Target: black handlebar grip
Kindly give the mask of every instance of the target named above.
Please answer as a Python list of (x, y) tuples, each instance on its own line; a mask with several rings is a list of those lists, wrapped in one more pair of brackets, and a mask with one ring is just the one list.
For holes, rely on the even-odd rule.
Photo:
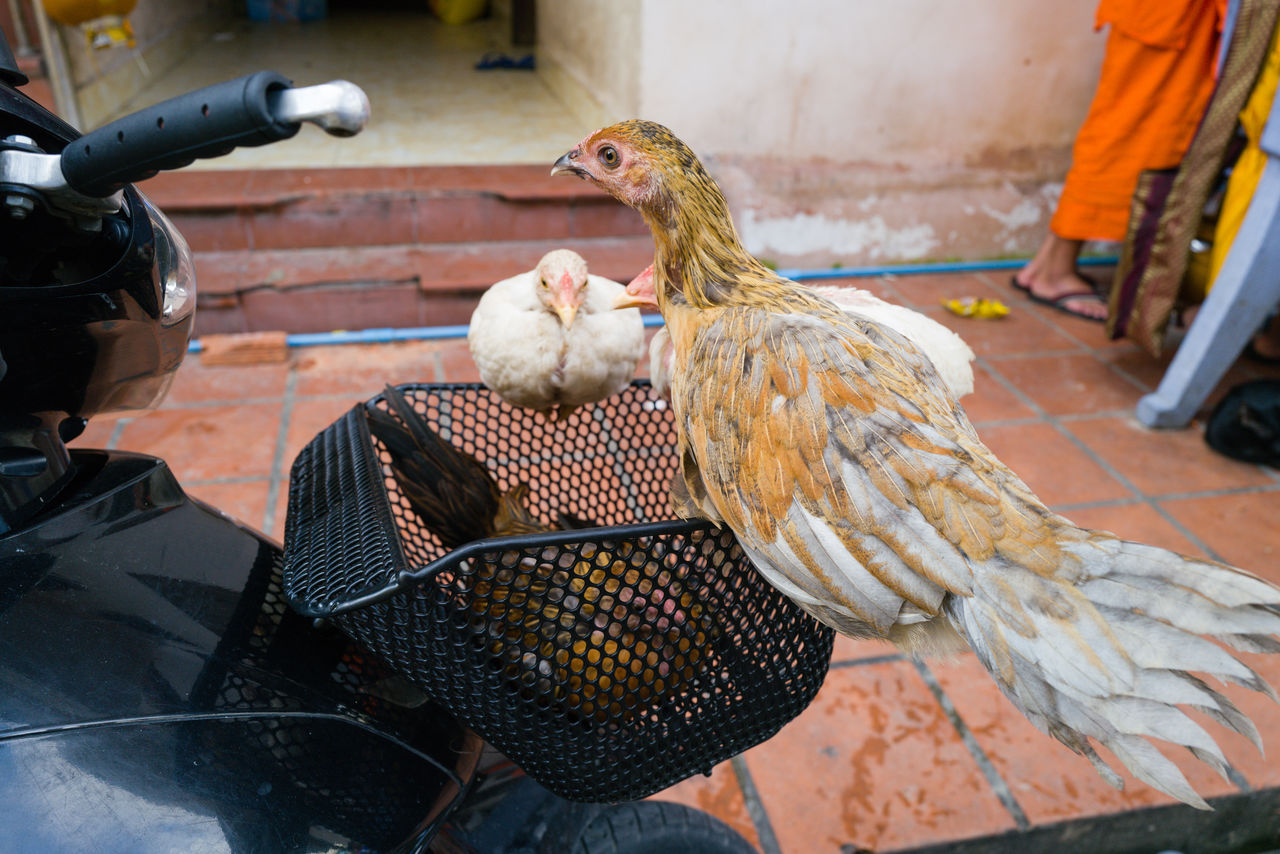
[(278, 121), (269, 110), (267, 93), (291, 87), (291, 81), (277, 73), (264, 71), (181, 95), (118, 119), (67, 144), (61, 155), (62, 172), (70, 188), (90, 197), (105, 197), (129, 183), (149, 178), (161, 170), (184, 167), (196, 159), (220, 156), (240, 146), (256, 146), (288, 138), (297, 133), (300, 123)]

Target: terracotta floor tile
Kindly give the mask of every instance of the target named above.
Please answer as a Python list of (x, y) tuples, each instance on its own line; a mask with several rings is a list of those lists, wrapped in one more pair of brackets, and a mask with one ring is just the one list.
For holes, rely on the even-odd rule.
[(446, 382), (480, 382), (480, 374), (464, 338), (455, 341), (443, 342), (440, 351), (441, 369), (439, 375), (439, 381)]
[(945, 299), (972, 297), (998, 298), (1006, 302), (1005, 297), (980, 276), (970, 273), (952, 274), (918, 274), (895, 276), (891, 281), (892, 287), (901, 295), (903, 303), (913, 308), (938, 308)]
[(269, 479), (263, 478), (248, 481), (231, 483), (207, 483), (184, 487), (188, 494), (220, 510), (256, 530), (262, 530), (269, 486)]
[(201, 402), (237, 402), (251, 399), (280, 397), (284, 394), (289, 368), (287, 363), (245, 365), (227, 365), (203, 366), (199, 354), (189, 354), (178, 371), (165, 401), (165, 405)]
[(1064, 426), (1146, 495), (1161, 495), (1266, 485), (1276, 483), (1260, 467), (1232, 460), (1216, 453), (1205, 444), (1200, 430), (1150, 430), (1131, 417), (1117, 417), (1067, 421)]
[[(1215, 683), (1213, 687), (1219, 690), (1256, 724), (1262, 738), (1265, 754), (1260, 754), (1254, 746), (1243, 737), (1232, 733), (1221, 734), (1221, 728), (1211, 728), (1210, 732), (1222, 747), (1231, 762), (1254, 788), (1259, 789), (1280, 786), (1280, 764), (1273, 758), (1280, 753), (1280, 706), (1262, 694), (1234, 685), (1223, 687)], [(1280, 654), (1238, 654), (1238, 658), (1255, 671), (1272, 687), (1280, 691)]]
[(970, 420), (976, 424), (986, 422), (1035, 417), (1037, 413), (991, 374), (987, 368), (974, 364), (974, 392), (960, 401)]
[(297, 399), (293, 405), (286, 434), (284, 464), (286, 476), (290, 466), (298, 454), (316, 435), (342, 416), (361, 400), (354, 398)]
[(724, 762), (714, 768), (710, 776), (696, 775), (654, 795), (651, 799), (683, 804), (706, 812), (724, 822), (758, 848), (759, 839), (755, 826), (748, 813), (742, 791), (730, 762)]
[(1100, 355), (1101, 358), (1131, 376), (1149, 389), (1154, 389), (1162, 377), (1173, 355), (1172, 349), (1168, 349), (1158, 358), (1152, 356), (1131, 342), (1125, 342)]
[(988, 426), (979, 431), (981, 438), (996, 455), (1028, 484), (1047, 505), (1052, 506), (1130, 498), (1132, 493), (1068, 439), (1046, 422), (1017, 425)]
[(901, 305), (908, 305), (907, 301), (901, 294), (888, 280), (882, 277), (849, 276), (851, 277), (803, 279), (801, 284), (817, 288), (835, 287), (835, 288), (864, 290), (885, 301)]
[(270, 530), (266, 532), (278, 542), (283, 543), (285, 527), (287, 516), (289, 492), (289, 484), (286, 476), (278, 485), (274, 513), (271, 522)]
[[(1037, 304), (1026, 300), (1013, 302), (1014, 309), (1022, 308), (1069, 337), (1091, 348), (1107, 348), (1113, 345), (1107, 336), (1105, 324), (1077, 317), (1048, 306)], [(1025, 300), (1022, 296), (1014, 300)]]
[(378, 393), (386, 383), (433, 382), (436, 376), (437, 352), (443, 345), (434, 341), (405, 341), (372, 345), (311, 347), (300, 349), (294, 357), (296, 377), (295, 393), (300, 396), (331, 394), (350, 394), (359, 399), (367, 399)]
[(837, 633), (835, 640), (831, 661), (834, 663), (881, 657), (900, 654), (898, 649), (886, 641), (875, 639), (854, 639)]
[(69, 443), (70, 447), (86, 449), (105, 449), (119, 422), (116, 418), (104, 418), (91, 419), (86, 426), (84, 432)]
[(276, 402), (233, 406), (209, 406), (156, 411), (131, 421), (124, 428), (119, 444), (121, 449), (153, 454), (167, 460), (181, 482), (236, 477), (268, 477), (270, 473), (275, 450), (282, 404)]
[(928, 315), (959, 334), (978, 356), (1025, 354), (1038, 354), (1048, 351), (1080, 351), (1082, 345), (1028, 311), (1015, 311), (1004, 318), (988, 320), (978, 320), (953, 315), (940, 305), (920, 308), (921, 313)]
[(1090, 353), (997, 360), (992, 367), (1051, 415), (1070, 415), (1133, 409), (1144, 390), (1115, 372)]
[[(1159, 384), (1176, 351), (1176, 346), (1168, 346), (1159, 358), (1155, 358), (1134, 345), (1126, 343), (1109, 352), (1099, 353), (1100, 357), (1131, 375), (1150, 390), (1154, 390)], [(1258, 376), (1255, 367), (1242, 360), (1230, 367), (1206, 399), (1200, 410), (1199, 416), (1205, 415), (1230, 388)]]
[(1124, 539), (1157, 546), (1195, 557), (1208, 557), (1172, 523), (1146, 502), (1075, 509), (1064, 514), (1080, 527), (1109, 532)]
[(1225, 561), (1269, 579), (1272, 583), (1280, 584), (1280, 508), (1280, 490), (1266, 491), (1164, 501), (1160, 504)]
[(909, 661), (843, 668), (832, 671), (814, 704), (776, 736), (745, 754), (749, 767), (783, 851), (789, 854), (830, 854), (855, 849), (886, 850), (1006, 831), (1014, 827), (1010, 815), (1001, 805), (936, 700)]
[[(932, 660), (928, 664), (959, 714), (1033, 825), (1077, 817), (1177, 802), (1123, 772), (1126, 783), (1123, 791), (1114, 790), (1093, 768), (1088, 761), (1035, 728), (1002, 694), (972, 654), (944, 661)], [(1237, 792), (1236, 788), (1184, 752), (1170, 754), (1195, 788), (1207, 797)], [(1107, 754), (1103, 756), (1120, 772), (1123, 767)]]

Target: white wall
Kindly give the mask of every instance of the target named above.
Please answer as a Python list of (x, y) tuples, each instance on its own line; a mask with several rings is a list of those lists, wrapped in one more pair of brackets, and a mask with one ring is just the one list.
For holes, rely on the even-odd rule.
[(539, 5), (540, 61), (573, 82), (555, 87), (602, 120), (641, 116), (667, 124), (706, 160), (727, 191), (749, 249), (783, 263), (853, 263), (935, 257), (977, 257), (1028, 252), (1044, 233), (1074, 137), (1095, 87), (1106, 35), (1092, 32), (1094, 0), (756, 0), (550, 0)]
[(979, 156), (987, 149), (1069, 144), (1091, 96), (1101, 58), (1102, 38), (1092, 32), (1094, 0), (792, 0), (784, 4), (762, 0), (644, 0), (642, 92), (636, 107), (647, 117), (670, 124), (715, 153), (898, 163), (924, 157), (937, 162)]
[(545, 0), (537, 6), (538, 24), (539, 74), (584, 120), (584, 134), (609, 122), (630, 116), (640, 102), (642, 50), (640, 39), (642, 14), (645, 10), (643, 0)]

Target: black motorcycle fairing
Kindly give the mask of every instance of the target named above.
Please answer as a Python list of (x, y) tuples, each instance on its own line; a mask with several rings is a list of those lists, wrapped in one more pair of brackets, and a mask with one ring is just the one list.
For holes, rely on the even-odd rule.
[(37, 523), (0, 539), (0, 724), (0, 839), (29, 840), (27, 850), (292, 852), (317, 849), (383, 851), (426, 838), (472, 777), (479, 746), (456, 721), (416, 696), (398, 693), (396, 678), (337, 632), (319, 629), (287, 608), (278, 583), (281, 553), (273, 542), (185, 495), (162, 460), (120, 452), (74, 451), (75, 479)]

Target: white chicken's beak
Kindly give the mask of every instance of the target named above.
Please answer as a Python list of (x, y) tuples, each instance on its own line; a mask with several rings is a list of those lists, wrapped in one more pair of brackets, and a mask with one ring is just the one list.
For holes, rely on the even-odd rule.
[(577, 305), (571, 304), (560, 304), (555, 306), (554, 310), (559, 317), (563, 326), (567, 329), (571, 327), (577, 312)]

